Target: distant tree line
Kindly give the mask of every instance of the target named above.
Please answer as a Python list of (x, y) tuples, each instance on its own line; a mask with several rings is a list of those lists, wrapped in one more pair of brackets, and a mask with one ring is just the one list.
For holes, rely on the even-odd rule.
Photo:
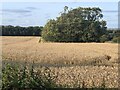
[[(15, 26), (10, 25), (6, 26), (0, 26), (0, 30), (3, 30), (1, 32), (2, 34), (0, 35), (5, 36), (41, 36), (41, 33), (43, 29), (42, 25), (40, 28), (40, 26), (36, 26), (32, 27), (34, 26), (25, 27)], [(120, 42), (118, 39), (120, 38), (120, 29), (114, 28), (110, 28), (112, 29), (107, 29), (105, 33), (100, 37), (100, 42), (112, 41), (115, 42)]]
[(15, 26), (10, 25), (6, 26), (0, 26), (0, 30), (2, 30), (1, 33), (2, 31), (2, 36), (41, 36), (41, 32), (43, 28), (42, 26), (31, 26), (27, 27)]
[(120, 43), (120, 29), (114, 28), (112, 29), (107, 29), (107, 31), (103, 36), (101, 41), (105, 42), (106, 41), (111, 41), (116, 43)]

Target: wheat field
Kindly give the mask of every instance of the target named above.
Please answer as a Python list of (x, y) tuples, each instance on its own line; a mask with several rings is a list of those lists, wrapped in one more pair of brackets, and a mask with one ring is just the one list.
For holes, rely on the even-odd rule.
[(34, 61), (37, 69), (39, 70), (39, 65), (47, 66), (51, 67), (50, 68), (57, 77), (56, 82), (58, 84), (67, 84), (71, 87), (76, 87), (76, 85), (80, 85), (81, 80), (82, 81), (85, 81), (87, 87), (91, 87), (92, 83), (92, 81), (94, 81), (96, 86), (99, 86), (102, 81), (103, 76), (104, 77), (106, 81), (106, 86), (111, 88), (116, 87), (118, 87), (118, 66), (117, 62), (118, 58), (118, 44), (112, 43), (49, 43), (51, 42), (47, 43), (39, 42), (40, 37), (17, 37), (19, 36), (14, 37), (8, 36), (10, 37), (5, 36), (3, 37), (2, 38), (2, 58), (3, 62), (16, 62), (16, 64), (18, 64), (25, 61), (31, 63)]

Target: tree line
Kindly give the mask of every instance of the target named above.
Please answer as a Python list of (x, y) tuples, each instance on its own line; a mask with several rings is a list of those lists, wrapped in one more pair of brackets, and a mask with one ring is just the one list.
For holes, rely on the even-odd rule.
[[(0, 35), (5, 36), (41, 36), (41, 35), (43, 28), (42, 26), (36, 26), (32, 27), (32, 26), (27, 27), (23, 27), (17, 26), (7, 25), (9, 26), (0, 26), (0, 29), (2, 34)], [(120, 35), (120, 29), (112, 28), (111, 29), (107, 29), (105, 34), (103, 35), (102, 36), (100, 41), (103, 42), (107, 41), (111, 41), (118, 42), (117, 40)]]
[(4, 25), (0, 26), (1, 30), (0, 28), (1, 31), (0, 32), (2, 32), (2, 36), (41, 36), (41, 32), (43, 28), (42, 26), (31, 26), (27, 27), (15, 26), (10, 25), (6, 26), (2, 26)]
[(107, 31), (103, 36), (101, 41), (105, 42), (106, 41), (111, 41), (116, 43), (120, 43), (120, 29), (116, 28), (112, 28), (114, 29), (107, 29)]

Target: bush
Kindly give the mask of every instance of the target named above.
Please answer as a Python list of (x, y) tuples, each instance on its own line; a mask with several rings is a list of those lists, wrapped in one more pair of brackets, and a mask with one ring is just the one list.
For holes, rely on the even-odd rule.
[(101, 42), (105, 43), (103, 42), (108, 41), (108, 36), (106, 35), (102, 35), (100, 38), (100, 42)]
[(112, 40), (113, 43), (120, 43), (120, 37), (114, 37)]
[(54, 84), (53, 79), (50, 75), (50, 70), (47, 68), (44, 69), (44, 72), (40, 71), (39, 72), (34, 70), (33, 65), (31, 69), (28, 69), (27, 64), (25, 67), (24, 65), (24, 69), (23, 67), (21, 70), (19, 66), (7, 64), (2, 70), (3, 74), (2, 75), (2, 89), (5, 90), (14, 90), (22, 88), (21, 89), (27, 88), (30, 89), (35, 88), (39, 88), (40, 90), (40, 88), (44, 90), (47, 88), (51, 88), (56, 87), (55, 82)]

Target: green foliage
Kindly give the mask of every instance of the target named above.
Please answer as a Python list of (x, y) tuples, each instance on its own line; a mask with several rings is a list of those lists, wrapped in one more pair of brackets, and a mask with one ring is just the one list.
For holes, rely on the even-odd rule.
[(105, 35), (107, 35), (108, 39), (108, 41), (112, 41), (112, 39), (120, 36), (120, 30), (118, 29), (108, 29)]
[(100, 42), (105, 43), (103, 42), (108, 41), (108, 36), (106, 35), (102, 35), (100, 38)]
[(2, 31), (2, 35), (5, 36), (41, 36), (41, 32), (43, 28), (44, 27), (34, 26), (35, 27), (31, 26), (27, 27), (13, 26), (10, 25), (6, 26), (0, 26), (0, 28), (3, 28), (1, 29), (0, 30), (1, 33)]
[(5, 90), (14, 90), (18, 89), (22, 88), (20, 89), (29, 88), (29, 89), (36, 88), (40, 88), (38, 89), (42, 88), (44, 90), (47, 88), (51, 88), (56, 87), (55, 83), (53, 83), (53, 79), (50, 74), (50, 70), (47, 68), (44, 69), (44, 71), (43, 73), (41, 69), (41, 72), (39, 69), (39, 72), (36, 71), (32, 65), (32, 68), (30, 69), (28, 69), (27, 65), (23, 66), (25, 67), (21, 69), (20, 68), (19, 66), (7, 64), (2, 70), (3, 74), (2, 75), (2, 89)]
[(69, 11), (67, 6), (64, 7), (64, 11), (59, 18), (58, 16), (56, 20), (53, 19), (49, 20), (43, 29), (42, 34), (42, 38), (47, 41), (58, 42), (98, 42), (100, 41), (100, 37), (104, 34), (105, 34), (106, 30), (106, 22), (102, 20), (103, 14), (102, 16), (102, 12), (100, 8), (84, 8), (80, 7), (75, 9), (70, 10)]
[(114, 37), (112, 40), (113, 43), (120, 43), (120, 36), (118, 37)]

